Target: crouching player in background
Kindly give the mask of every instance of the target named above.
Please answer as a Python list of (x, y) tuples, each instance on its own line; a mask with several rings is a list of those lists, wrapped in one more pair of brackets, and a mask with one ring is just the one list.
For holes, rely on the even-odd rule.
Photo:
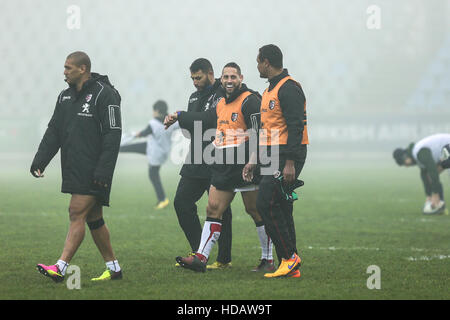
[(398, 148), (394, 150), (393, 157), (398, 165), (408, 167), (418, 165), (426, 196), (425, 204), (423, 209), (423, 213), (429, 215), (447, 213), (443, 195), (443, 188), (438, 175), (444, 170), (450, 168), (449, 150), (450, 138), (450, 134), (436, 134), (424, 138), (416, 143), (411, 143), (406, 149)]

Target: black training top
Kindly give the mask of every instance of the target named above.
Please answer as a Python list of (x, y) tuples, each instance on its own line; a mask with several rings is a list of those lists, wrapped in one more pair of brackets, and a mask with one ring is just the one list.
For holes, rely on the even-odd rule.
[(58, 97), (53, 115), (45, 132), (33, 161), (32, 167), (44, 170), (60, 148), (61, 150), (62, 192), (69, 193), (92, 194), (92, 183), (94, 179), (100, 181), (111, 184), (120, 146), (121, 134), (121, 113), (120, 108), (121, 98), (118, 92), (109, 81), (107, 76), (92, 73), (90, 78), (78, 93), (73, 85), (62, 91)]
[[(196, 164), (194, 160), (194, 142), (193, 137), (195, 140), (195, 144), (199, 144), (203, 154), (203, 151), (211, 141), (203, 141), (203, 134), (207, 128), (203, 127), (201, 136), (194, 136), (193, 126), (185, 129), (189, 131), (191, 139), (190, 146), (190, 150), (186, 157), (185, 164), (181, 167), (180, 175), (194, 178), (211, 179), (211, 172), (209, 166), (205, 164), (202, 155), (197, 155), (197, 158), (201, 159), (201, 163)], [(212, 85), (202, 90), (192, 93), (189, 99), (187, 111), (203, 112), (215, 107), (220, 99), (225, 95), (222, 89), (220, 79), (216, 79)]]

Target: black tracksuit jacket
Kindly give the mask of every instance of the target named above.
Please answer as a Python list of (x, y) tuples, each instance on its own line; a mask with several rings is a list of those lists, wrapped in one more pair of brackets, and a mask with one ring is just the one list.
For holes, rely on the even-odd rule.
[[(52, 118), (41, 141), (37, 152), (32, 163), (31, 170), (39, 168), (42, 172), (61, 148), (62, 193), (90, 194), (99, 196), (102, 200), (103, 205), (109, 205), (109, 195), (114, 171), (120, 146), (121, 134), (121, 115), (120, 108), (121, 98), (119, 93), (111, 84), (107, 76), (92, 73), (90, 79), (86, 81), (79, 92), (72, 86), (62, 91), (58, 97)], [(92, 186), (94, 179), (105, 183), (109, 186), (104, 190), (99, 190)]]
[[(183, 176), (192, 178), (209, 179), (211, 178), (211, 171), (209, 165), (204, 163), (202, 155), (200, 155), (201, 163), (195, 165), (194, 158), (194, 138), (196, 139), (195, 142), (201, 144), (202, 148), (201, 147), (202, 152), (211, 141), (203, 141), (203, 134), (207, 128), (203, 127), (202, 130), (202, 137), (194, 137), (193, 126), (189, 128), (184, 128), (189, 131), (191, 137), (190, 146), (190, 150), (186, 158), (185, 164), (181, 167), (180, 175)], [(216, 79), (216, 81), (210, 86), (200, 91), (197, 91), (190, 95), (187, 111), (201, 112), (215, 107), (220, 99), (225, 95), (222, 89), (220, 79)]]

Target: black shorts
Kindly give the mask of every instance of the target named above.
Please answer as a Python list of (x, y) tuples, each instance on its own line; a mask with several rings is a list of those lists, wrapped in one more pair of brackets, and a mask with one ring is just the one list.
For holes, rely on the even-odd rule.
[(92, 190), (94, 189), (87, 191), (76, 191), (72, 190), (64, 189), (61, 190), (62, 193), (76, 194), (85, 195), (91, 195), (96, 197), (98, 202), (103, 206), (108, 206), (109, 208), (110, 195), (111, 187), (109, 187), (102, 190)]
[(212, 174), (211, 183), (216, 189), (221, 190), (228, 191), (232, 191), (237, 188), (241, 188), (245, 186), (259, 183), (260, 177), (255, 171), (254, 175), (254, 179), (250, 182), (244, 181), (242, 177), (242, 171), (245, 165), (243, 164), (214, 164), (211, 168)]

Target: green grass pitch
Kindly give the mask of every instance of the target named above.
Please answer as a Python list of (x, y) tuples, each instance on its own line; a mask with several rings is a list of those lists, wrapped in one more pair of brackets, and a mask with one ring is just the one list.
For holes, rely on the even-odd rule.
[[(39, 274), (35, 267), (36, 263), (53, 264), (61, 253), (68, 226), (67, 211), (69, 196), (60, 193), (59, 159), (55, 158), (42, 179), (35, 179), (28, 173), (29, 161), (6, 161), (0, 182), (0, 299), (74, 299), (219, 300), (226, 299), (237, 300), (366, 299), (450, 299), (450, 215), (425, 216), (421, 213), (424, 197), (417, 168), (398, 168), (388, 156), (372, 160), (327, 161), (310, 154), (302, 175), (306, 185), (300, 189), (300, 198), (294, 205), (298, 247), (302, 261), (301, 279), (264, 279), (263, 275), (249, 271), (258, 263), (260, 255), (259, 243), (255, 227), (250, 217), (245, 214), (240, 195), (232, 203), (233, 217), (233, 268), (228, 270), (199, 273), (175, 267), (175, 256), (188, 254), (189, 248), (177, 221), (172, 202), (178, 181), (179, 167), (171, 165), (164, 166), (161, 173), (165, 188), (171, 202), (169, 207), (160, 211), (153, 211), (156, 199), (148, 178), (145, 156), (120, 154), (111, 196), (111, 207), (105, 209), (105, 220), (110, 229), (113, 247), (124, 272), (124, 280), (91, 283), (89, 278), (100, 275), (106, 267), (87, 230), (84, 242), (71, 263), (81, 268), (81, 288), (69, 290), (65, 282), (56, 284)], [(366, 282), (372, 274), (367, 272), (368, 266), (379, 266), (381, 289), (369, 289)], [(450, 199), (448, 174), (444, 173), (441, 177), (447, 199)], [(206, 195), (198, 204), (201, 221), (205, 218)], [(212, 264), (217, 254), (216, 247), (209, 258)]]

